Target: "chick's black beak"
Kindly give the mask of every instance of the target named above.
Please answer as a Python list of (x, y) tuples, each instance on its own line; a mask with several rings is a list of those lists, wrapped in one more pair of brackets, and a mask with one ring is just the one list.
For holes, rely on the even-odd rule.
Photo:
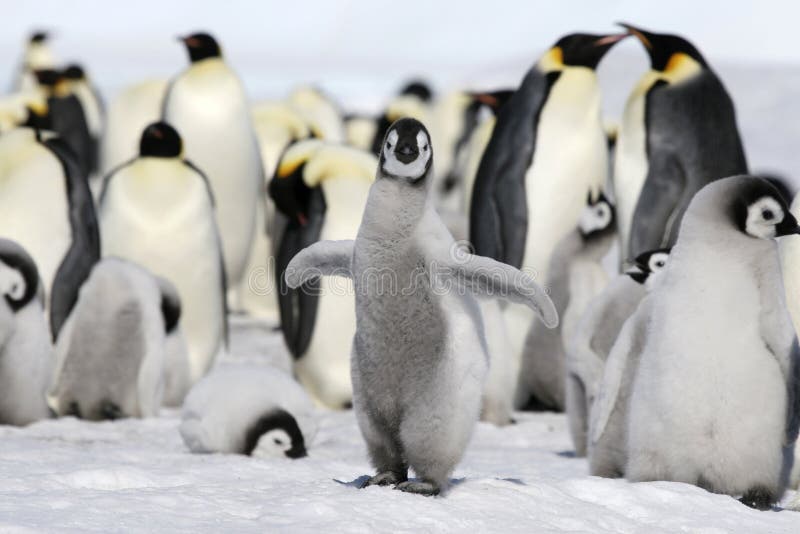
[(398, 145), (395, 150), (395, 155), (400, 162), (407, 164), (415, 160), (418, 155), (418, 149), (415, 144), (405, 141), (401, 141)]
[(800, 227), (795, 217), (791, 213), (787, 213), (783, 220), (776, 227), (776, 236), (785, 236), (789, 235), (800, 234)]
[(637, 264), (625, 270), (625, 274), (631, 277), (635, 281), (640, 284), (643, 284), (647, 277), (647, 273), (641, 269)]
[(298, 446), (294, 447), (285, 452), (286, 456), (292, 459), (297, 459), (307, 457), (307, 449), (303, 446)]

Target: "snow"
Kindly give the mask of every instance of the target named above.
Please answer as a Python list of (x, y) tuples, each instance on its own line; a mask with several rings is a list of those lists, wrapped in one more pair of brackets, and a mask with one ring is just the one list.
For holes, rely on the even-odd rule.
[[(363, 532), (461, 531), (574, 532), (702, 532), (795, 533), (800, 523), (800, 513), (789, 511), (758, 512), (745, 507), (729, 496), (711, 494), (690, 485), (665, 482), (631, 484), (625, 481), (589, 477), (586, 459), (573, 458), (564, 415), (549, 413), (519, 413), (517, 425), (502, 428), (480, 423), (446, 497), (426, 498), (385, 488), (356, 489), (371, 471), (353, 413), (317, 410), (319, 430), (308, 448), (309, 457), (297, 460), (189, 453), (179, 434), (180, 412), (166, 409), (159, 418), (92, 423), (69, 418), (40, 422), (25, 428), (0, 427), (0, 531), (162, 531), (313, 532), (324, 531)], [(224, 362), (226, 366), (273, 365), (285, 368), (289, 364), (278, 333), (265, 326), (235, 317), (233, 329), (233, 355)], [(787, 492), (783, 504), (791, 500), (795, 492)]]

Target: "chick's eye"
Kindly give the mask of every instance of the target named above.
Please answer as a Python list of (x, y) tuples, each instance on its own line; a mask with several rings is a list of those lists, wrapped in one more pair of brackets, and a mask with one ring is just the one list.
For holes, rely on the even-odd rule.
[(386, 145), (387, 150), (391, 149), (392, 147), (391, 143), (389, 142), (387, 142)]
[(426, 143), (423, 147), (423, 151), (426, 151), (426, 153), (428, 149), (428, 145)]
[(279, 438), (274, 438), (273, 440), (276, 445), (283, 445), (283, 444), (282, 440), (278, 439)]
[(662, 261), (657, 261), (655, 265), (657, 266), (655, 267), (659, 267), (659, 268), (664, 266), (664, 262)]
[(765, 208), (762, 212), (762, 216), (764, 220), (768, 221), (773, 220), (775, 216), (772, 210), (766, 209)]

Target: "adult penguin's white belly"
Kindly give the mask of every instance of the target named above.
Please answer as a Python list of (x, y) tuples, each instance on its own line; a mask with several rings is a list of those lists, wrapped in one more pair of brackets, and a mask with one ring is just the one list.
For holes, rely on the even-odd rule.
[[(354, 292), (352, 280), (340, 277), (323, 277), (320, 282), (320, 296), (312, 338), (306, 353), (295, 364), (295, 371), (301, 383), (311, 391), (313, 397), (328, 406), (342, 406), (353, 398), (350, 371), (350, 357), (356, 326)], [(371, 183), (361, 178), (338, 177), (324, 180), (322, 186), (327, 208), (320, 240), (331, 240), (354, 239), (357, 234)]]
[(49, 296), (56, 273), (71, 243), (71, 227), (68, 214), (69, 208), (64, 172), (60, 162), (47, 148), (35, 141), (33, 130), (22, 128), (7, 133), (0, 140), (0, 235), (16, 241), (27, 250), (36, 263), (45, 289), (45, 294)]
[(535, 271), (540, 282), (546, 280), (549, 260), (557, 243), (576, 226), (590, 191), (599, 191), (604, 184), (607, 174), (607, 147), (600, 116), (600, 96), (594, 73), (588, 69), (571, 69), (563, 72), (552, 88), (539, 118), (533, 162), (525, 177), (528, 212), (528, 224), (522, 268)]
[[(211, 365), (222, 345), (224, 333), (223, 298), (221, 287), (222, 276), (214, 221), (206, 186), (194, 172), (180, 161), (162, 161), (156, 158), (144, 158), (119, 171), (109, 183), (101, 208), (100, 218), (103, 256), (119, 256), (141, 264), (156, 274), (170, 280), (177, 288), (182, 304), (181, 326), (188, 346), (192, 382), (198, 380)], [(161, 174), (166, 175), (171, 179), (161, 179)]]
[[(648, 169), (648, 163), (646, 151), (646, 138), (645, 109), (647, 92), (656, 80), (656, 73), (650, 72), (643, 77), (630, 96), (626, 105), (618, 136), (615, 153), (613, 177), (614, 193), (618, 221), (619, 237), (623, 253), (627, 249), (632, 221), (638, 198), (645, 181)], [(622, 257), (621, 262), (629, 258)]]
[(245, 94), (238, 79), (220, 60), (210, 59), (193, 67), (176, 79), (167, 97), (164, 119), (176, 128), (184, 140), (186, 157), (199, 167), (208, 177), (215, 195), (217, 219), (223, 245), (228, 288), (236, 288), (246, 266), (255, 229), (257, 203), (262, 179), (261, 162)]

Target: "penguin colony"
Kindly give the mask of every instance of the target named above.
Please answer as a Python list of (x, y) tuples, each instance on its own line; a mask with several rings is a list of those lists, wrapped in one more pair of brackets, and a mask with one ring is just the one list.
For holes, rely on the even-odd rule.
[[(347, 113), (319, 87), (299, 86), (283, 100), (252, 104), (214, 36), (199, 32), (179, 38), (189, 63), (171, 79), (149, 79), (122, 90), (107, 107), (84, 66), (60, 63), (47, 31), (30, 35), (10, 93), (0, 104), (0, 424), (25, 425), (50, 417), (71, 416), (92, 420), (157, 416), (162, 406), (183, 407), (180, 434), (191, 452), (303, 458), (313, 449), (315, 408), (353, 409), (375, 472), (362, 483), (430, 496), (445, 493), (478, 419), (501, 426), (514, 423), (514, 409), (566, 410), (576, 456), (587, 456), (592, 475), (682, 482), (733, 496), (754, 509), (769, 510), (798, 479), (794, 456), (800, 421), (800, 203), (782, 183), (749, 174), (732, 99), (700, 50), (685, 38), (622, 24), (623, 32), (604, 35), (577, 33), (558, 38), (513, 88), (471, 88), (437, 96), (421, 79), (408, 82), (378, 114)], [(615, 44), (628, 37), (640, 42), (651, 64), (631, 92), (614, 135), (604, 127), (596, 68)], [(280, 329), (293, 372), (218, 363), (227, 352), (229, 314), (248, 315)]]

